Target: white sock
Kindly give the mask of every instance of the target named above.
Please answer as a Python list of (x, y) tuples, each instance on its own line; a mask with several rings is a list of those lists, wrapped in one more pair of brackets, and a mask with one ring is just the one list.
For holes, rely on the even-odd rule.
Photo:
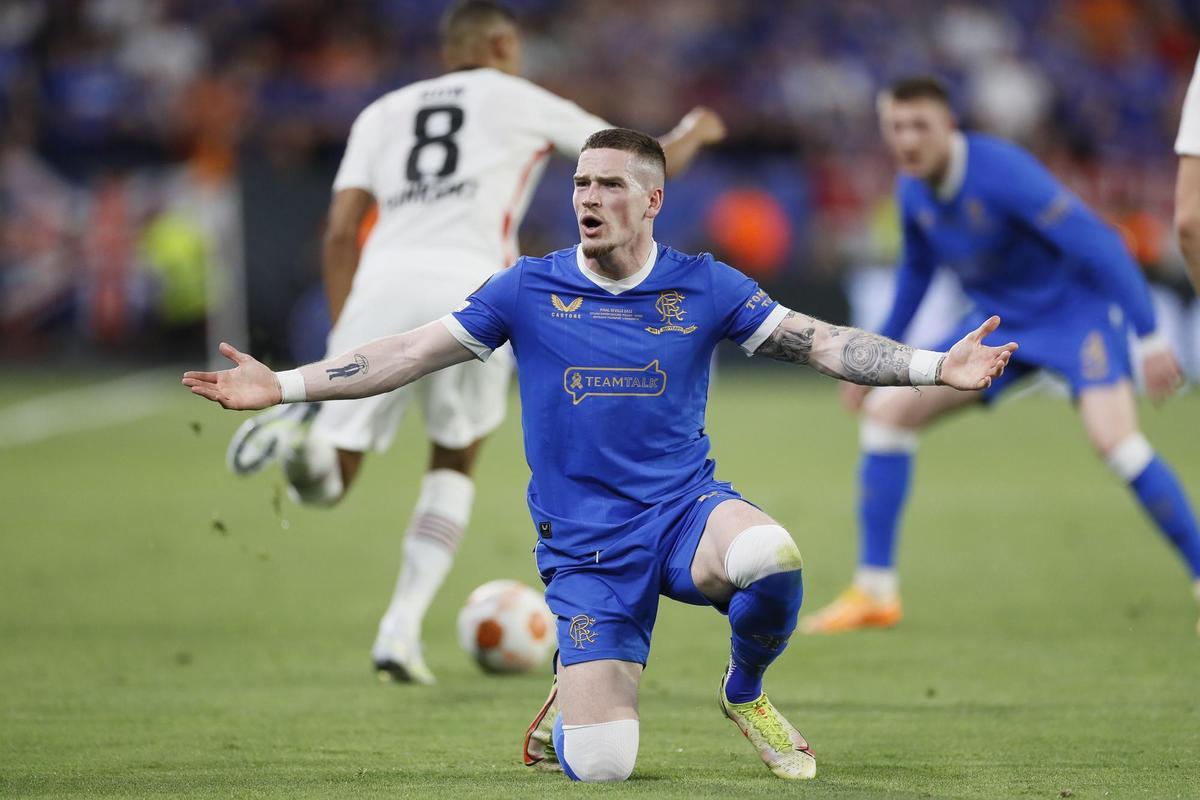
[(285, 477), (289, 485), (288, 491), (293, 500), (306, 505), (331, 506), (343, 497), (344, 486), (336, 449), (331, 443), (317, 435), (310, 433), (293, 444), (284, 455), (283, 466)]
[(856, 571), (853, 582), (854, 586), (875, 600), (884, 602), (894, 600), (898, 594), (898, 574), (894, 568), (889, 568), (860, 565)]
[(421, 622), (429, 606), (448, 573), (470, 517), (474, 494), (474, 484), (468, 476), (454, 470), (442, 469), (428, 472), (422, 481), (420, 494), (404, 540), (402, 562), (391, 602), (379, 625), (380, 637), (419, 640)]
[(625, 719), (610, 722), (586, 725), (563, 725), (563, 757), (581, 782), (617, 782), (626, 780), (633, 771), (639, 746), (639, 721), (634, 719)]

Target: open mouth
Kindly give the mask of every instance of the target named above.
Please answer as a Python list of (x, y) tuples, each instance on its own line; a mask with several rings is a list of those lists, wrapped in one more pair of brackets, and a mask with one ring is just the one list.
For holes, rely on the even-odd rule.
[(585, 233), (592, 234), (596, 233), (603, 224), (602, 220), (595, 216), (590, 214), (587, 214), (580, 218), (580, 224), (583, 228)]

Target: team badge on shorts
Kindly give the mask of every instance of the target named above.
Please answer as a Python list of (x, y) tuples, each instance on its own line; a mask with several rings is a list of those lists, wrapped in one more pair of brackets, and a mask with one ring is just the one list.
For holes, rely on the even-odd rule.
[(580, 614), (572, 617), (568, 633), (576, 649), (584, 649), (585, 644), (593, 644), (598, 636), (591, 626), (595, 624), (596, 620), (585, 614)]
[(1103, 336), (1097, 331), (1092, 331), (1086, 338), (1080, 350), (1080, 364), (1083, 377), (1089, 380), (1101, 380), (1109, 373), (1109, 366), (1107, 352)]

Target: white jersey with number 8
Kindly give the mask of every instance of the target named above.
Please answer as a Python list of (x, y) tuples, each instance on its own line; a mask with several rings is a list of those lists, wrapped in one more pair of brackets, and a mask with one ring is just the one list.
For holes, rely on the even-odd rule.
[(391, 92), (367, 107), (355, 121), (333, 189), (361, 188), (373, 194), (379, 206), (379, 218), (362, 255), (359, 270), (364, 281), (376, 270), (404, 270), (403, 255), (436, 251), (470, 259), (470, 264), (446, 264), (447, 268), (482, 271), (481, 280), (518, 257), (516, 232), (551, 149), (574, 158), (589, 134), (609, 126), (599, 118), (524, 79), (486, 67), (453, 72)]
[[(574, 158), (591, 133), (611, 126), (571, 103), (523, 79), (487, 67), (453, 72), (391, 92), (368, 106), (354, 123), (333, 190), (359, 189), (369, 192), (378, 203), (379, 217), (364, 246), (348, 299), (327, 341), (327, 355), (340, 353), (376, 338), (404, 332), (444, 316), (496, 271), (514, 262), (518, 255), (516, 232), (552, 149)], [(462, 448), (492, 431), (503, 419), (511, 358), (504, 352), (501, 358), (456, 365), (384, 396), (324, 403), (313, 430), (340, 449), (359, 451), (386, 450), (408, 405), (414, 400), (422, 406), (429, 439), (444, 447)]]

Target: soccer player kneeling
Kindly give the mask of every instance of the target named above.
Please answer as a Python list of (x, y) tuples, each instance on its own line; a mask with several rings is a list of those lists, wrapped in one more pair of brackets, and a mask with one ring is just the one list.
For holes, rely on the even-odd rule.
[[(660, 595), (728, 614), (732, 635), (731, 656), (720, 685), (720, 707), (746, 736), (773, 774), (786, 779), (812, 778), (817, 765), (807, 742), (762, 693), (763, 674), (784, 649), (794, 629), (802, 597), (801, 554), (786, 529), (715, 476), (704, 419), (711, 354), (721, 339), (731, 339), (749, 353), (810, 366), (828, 375), (868, 385), (943, 385), (980, 391), (1001, 375), (1016, 345), (986, 347), (981, 339), (1000, 325), (992, 316), (944, 353), (920, 351), (860, 330), (833, 326), (782, 307), (743, 274), (709, 256), (684, 254), (653, 241), (653, 223), (663, 204), (664, 155), (655, 139), (634, 131), (613, 128), (589, 136), (578, 161), (572, 198), (582, 243), (542, 258), (524, 258), (494, 276), (451, 315), (404, 334), (378, 339), (335, 358), (279, 374), (225, 344), (222, 349), (238, 366), (223, 372), (188, 372), (182, 381), (195, 393), (233, 409), (260, 408), (282, 402), (358, 397), (392, 390), (436, 370), (476, 357), (482, 360), (507, 341), (518, 359), (527, 462), (533, 470), (527, 498), (537, 537), (536, 562), (557, 621), (560, 655), (554, 688), (525, 739), (524, 760), (531, 765), (557, 761), (568, 776), (583, 781), (625, 780), (634, 768), (638, 745), (637, 695)], [(358, 371), (339, 369), (349, 363), (370, 365)]]

